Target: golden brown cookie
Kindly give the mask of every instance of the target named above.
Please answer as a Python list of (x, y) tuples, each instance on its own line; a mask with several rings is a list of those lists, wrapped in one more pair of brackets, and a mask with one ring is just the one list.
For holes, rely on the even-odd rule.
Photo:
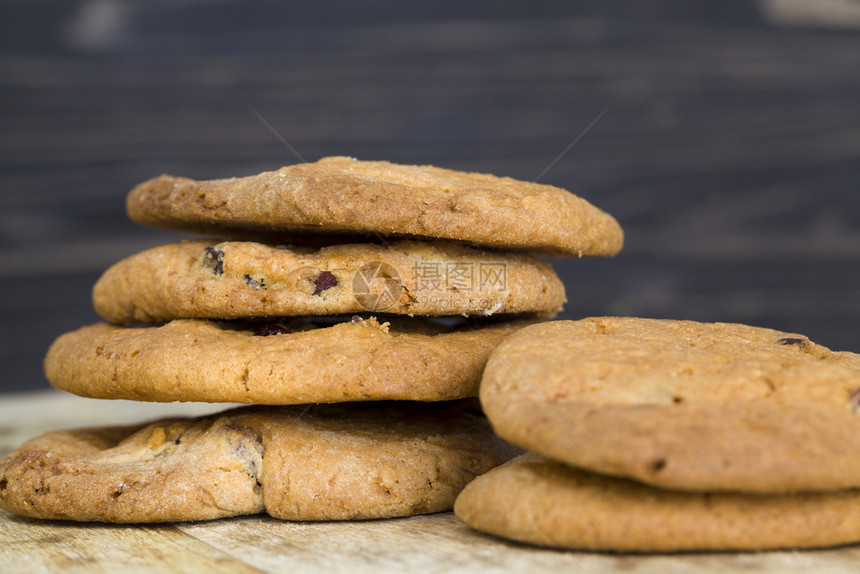
[(558, 460), (601, 473), (627, 477), (661, 487), (685, 490), (732, 490), (766, 492), (840, 489), (860, 486), (860, 355), (834, 352), (799, 335), (742, 325), (628, 318), (591, 318), (578, 321), (561, 321), (528, 326), (501, 344), (489, 360), (481, 386), (480, 399), (496, 431), (510, 442)]
[(269, 233), (304, 231), (328, 232), (341, 231), (388, 235), (403, 235), (460, 240), (493, 247), (532, 249), (568, 255), (614, 255), (622, 248), (623, 232), (614, 218), (571, 193), (556, 187), (482, 174), (461, 172), (429, 166), (400, 165), (379, 161), (360, 161), (346, 157), (328, 157), (313, 163), (299, 164), (249, 177), (202, 181), (164, 175), (139, 184), (128, 196), (127, 212), (134, 221), (152, 226), (216, 234), (233, 230)]
[(384, 246), (369, 244), (336, 245), (317, 250), (277, 247), (251, 242), (219, 242), (211, 239), (160, 246), (128, 258), (111, 267), (94, 286), (93, 297), (96, 310), (106, 320), (117, 323), (152, 322), (183, 318), (227, 318), (354, 313), (368, 311), (415, 315), (486, 315), (523, 312), (555, 314), (565, 302), (564, 287), (550, 265), (524, 255), (479, 251), (453, 243), (401, 241)]
[(51, 432), (29, 441), (0, 463), (0, 507), (11, 512), (37, 518), (117, 522), (152, 522), (198, 520), (265, 512), (275, 517), (292, 520), (335, 520), (384, 518), (450, 510), (456, 495), (471, 479), (513, 456), (513, 448), (494, 436), (484, 417), (472, 411), (473, 401), (434, 404), (384, 403), (289, 407), (248, 407), (198, 419), (167, 419), (144, 426)]
[(449, 327), (418, 319), (381, 322), (356, 317), (327, 325), (328, 318), (284, 320), (280, 322), (219, 322), (200, 320), (177, 320), (160, 327), (130, 328), (99, 324), (82, 328), (59, 337), (50, 348), (44, 363), (48, 380), (59, 389), (87, 397), (163, 402), (176, 401), (230, 402), (278, 405), (351, 401), (396, 400), (438, 401), (476, 396), (482, 371), (492, 349), (505, 337), (528, 323), (523, 321)]
[(529, 453), (480, 476), (467, 486), (457, 499), (454, 508), (458, 518), (477, 530), (523, 542), (544, 546), (573, 549), (636, 552), (658, 552), (708, 550), (753, 550), (823, 547), (860, 542), (860, 490), (787, 494), (705, 493), (663, 490), (627, 480), (590, 473)]

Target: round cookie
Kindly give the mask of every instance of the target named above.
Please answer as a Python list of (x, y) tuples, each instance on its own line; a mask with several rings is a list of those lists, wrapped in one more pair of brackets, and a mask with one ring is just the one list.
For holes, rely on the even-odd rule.
[(770, 492), (841, 489), (860, 486), (860, 355), (834, 352), (799, 335), (743, 325), (629, 318), (591, 318), (582, 320), (550, 322), (526, 327), (502, 343), (488, 361), (480, 391), (481, 402), (496, 431), (506, 440), (559, 461), (605, 474), (629, 477), (655, 486), (685, 490), (727, 490)]
[(624, 234), (615, 219), (573, 194), (557, 187), (482, 174), (453, 171), (431, 166), (399, 165), (381, 161), (360, 161), (346, 157), (327, 157), (313, 163), (299, 164), (249, 177), (202, 181), (164, 175), (144, 182), (133, 189), (127, 199), (127, 213), (132, 220), (146, 225), (213, 234), (233, 231), (271, 233), (303, 231), (330, 232), (356, 232), (387, 235), (404, 235), (459, 240), (492, 247), (533, 249), (563, 255), (613, 255), (621, 249)]
[(44, 361), (47, 378), (56, 388), (86, 397), (162, 402), (177, 401), (232, 402), (276, 405), (352, 401), (399, 400), (438, 401), (477, 396), (482, 371), (492, 349), (508, 335), (529, 323), (522, 321), (448, 327), (417, 319), (379, 323), (375, 318), (318, 318), (314, 324), (300, 318), (281, 322), (220, 322), (200, 320), (176, 320), (159, 327), (119, 327), (106, 324), (87, 326), (59, 337), (50, 348)]
[(588, 473), (530, 453), (521, 456), (477, 478), (466, 487), (456, 500), (454, 509), (457, 517), (471, 527), (484, 532), (526, 543), (570, 549), (635, 552), (664, 552), (706, 550), (753, 550), (826, 547), (860, 541), (860, 490), (787, 494), (703, 493), (662, 490), (628, 480)]
[(109, 269), (96, 284), (92, 295), (96, 311), (106, 320), (117, 323), (154, 322), (182, 318), (227, 318), (354, 313), (368, 311), (415, 315), (483, 315), (529, 312), (554, 315), (565, 302), (564, 287), (550, 265), (524, 255), (480, 251), (453, 243), (401, 241), (384, 246), (369, 244), (336, 245), (317, 250), (280, 247), (251, 242), (201, 240), (157, 247), (123, 260)]
[(473, 401), (430, 404), (349, 404), (308, 407), (248, 407), (204, 418), (163, 420), (144, 426), (51, 432), (26, 443), (0, 463), (0, 507), (14, 513), (37, 518), (128, 523), (199, 520), (265, 512), (277, 518), (293, 520), (336, 520), (386, 518), (449, 510), (460, 490), (473, 478), (514, 455), (513, 448), (494, 436), (485, 418), (472, 412)]

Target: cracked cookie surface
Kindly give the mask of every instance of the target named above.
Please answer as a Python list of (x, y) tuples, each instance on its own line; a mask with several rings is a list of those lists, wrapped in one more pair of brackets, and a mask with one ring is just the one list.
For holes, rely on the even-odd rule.
[(487, 363), (480, 393), (482, 403), (498, 434), (512, 443), (575, 466), (671, 489), (776, 492), (860, 488), (860, 354), (832, 351), (800, 335), (736, 324), (609, 317), (544, 323), (527, 327), (500, 344)]
[(132, 190), (127, 199), (127, 211), (132, 220), (148, 225), (217, 235), (237, 231), (263, 233), (306, 231), (404, 235), (458, 240), (491, 247), (532, 249), (562, 255), (613, 255), (621, 249), (624, 234), (615, 219), (578, 196), (557, 187), (483, 174), (462, 172), (430, 166), (400, 165), (382, 161), (360, 161), (346, 157), (327, 157), (313, 163), (298, 164), (248, 177), (203, 181), (165, 175), (143, 182)]
[(709, 550), (755, 550), (826, 547), (860, 541), (860, 490), (787, 494), (708, 493), (674, 491), (655, 488), (628, 480), (592, 474), (530, 453), (521, 456), (477, 478), (465, 488), (455, 503), (455, 512), (458, 518), (477, 530), (526, 543), (568, 549), (637, 552), (667, 552)]
[(439, 401), (477, 396), (481, 375), (490, 352), (504, 337), (527, 325), (526, 321), (467, 323), (463, 320), (458, 328), (416, 318), (398, 320), (395, 316), (381, 323), (374, 317), (320, 318), (247, 321), (176, 320), (159, 327), (121, 327), (104, 324), (87, 326), (59, 337), (50, 348), (44, 361), (47, 378), (55, 387), (81, 396), (163, 402), (176, 401), (231, 402), (280, 405), (350, 401), (397, 400)]
[(161, 246), (127, 258), (108, 269), (94, 287), (93, 300), (97, 313), (114, 323), (154, 322), (182, 318), (215, 318), (354, 313), (368, 311), (415, 315), (485, 315), (528, 312), (550, 315), (560, 310), (565, 300), (564, 287), (550, 265), (524, 255), (480, 251), (450, 242), (396, 241), (387, 245), (361, 244), (336, 245), (318, 249), (275, 247), (253, 242), (202, 240)]
[(474, 411), (475, 403), (469, 400), (434, 404), (378, 403), (288, 407), (247, 407), (197, 419), (172, 419), (131, 427), (98, 428), (52, 432), (30, 440), (0, 463), (0, 506), (10, 512), (36, 518), (127, 523), (202, 520), (265, 512), (277, 518), (293, 520), (338, 520), (385, 518), (450, 510), (456, 495), (470, 480), (516, 454), (516, 450), (493, 435), (485, 418)]

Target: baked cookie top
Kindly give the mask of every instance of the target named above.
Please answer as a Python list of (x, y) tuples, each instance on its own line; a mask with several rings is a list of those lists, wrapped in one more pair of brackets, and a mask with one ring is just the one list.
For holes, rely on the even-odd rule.
[(273, 405), (388, 400), (440, 401), (477, 396), (482, 370), (493, 348), (508, 335), (529, 323), (523, 321), (447, 326), (420, 319), (377, 321), (375, 317), (329, 318), (218, 322), (202, 320), (176, 320), (159, 327), (119, 327), (106, 324), (87, 326), (59, 337), (50, 348), (44, 361), (47, 378), (56, 388), (86, 397), (162, 402), (183, 401), (254, 403)]
[(133, 427), (97, 428), (48, 433), (26, 443), (0, 463), (0, 507), (14, 513), (37, 518), (128, 523), (199, 520), (265, 512), (277, 518), (293, 520), (337, 520), (384, 518), (450, 510), (457, 493), (473, 478), (514, 455), (512, 448), (493, 435), (484, 417), (473, 412), (474, 401), (429, 404), (377, 403), (290, 407), (248, 407), (198, 419), (171, 419)]
[(248, 177), (201, 181), (165, 175), (143, 182), (132, 190), (127, 199), (127, 213), (136, 222), (152, 226), (213, 234), (235, 231), (274, 234), (285, 231), (294, 240), (296, 230), (324, 232), (357, 232), (378, 235), (404, 235), (458, 240), (500, 248), (524, 248), (562, 255), (615, 255), (622, 247), (623, 233), (615, 219), (577, 196), (557, 187), (484, 174), (460, 172), (431, 166), (399, 165), (382, 161), (360, 161), (346, 157), (327, 157), (313, 163), (298, 164)]
[(736, 324), (607, 317), (539, 324), (521, 330), (499, 346), (487, 364), (480, 391), (482, 403), (497, 432), (512, 443), (564, 462), (603, 473), (627, 477), (666, 488), (690, 490), (729, 490), (771, 492), (841, 489), (860, 485), (860, 355), (830, 351), (800, 335)]
[(655, 488), (628, 480), (590, 473), (529, 453), (474, 479), (459, 496), (454, 508), (458, 518), (477, 530), (526, 543), (572, 549), (635, 552), (664, 552), (706, 550), (754, 550), (823, 547), (857, 542), (860, 538), (860, 490), (786, 494), (705, 493), (673, 491)]
[(130, 257), (111, 267), (94, 286), (93, 297), (95, 309), (106, 320), (117, 323), (155, 322), (181, 318), (227, 318), (356, 313), (368, 311), (415, 315), (485, 315), (527, 312), (551, 315), (560, 310), (565, 300), (564, 287), (550, 265), (524, 255), (476, 250), (451, 242), (396, 241), (388, 245), (362, 244), (339, 245), (315, 249), (276, 247), (254, 242), (219, 242), (213, 239), (160, 246)]

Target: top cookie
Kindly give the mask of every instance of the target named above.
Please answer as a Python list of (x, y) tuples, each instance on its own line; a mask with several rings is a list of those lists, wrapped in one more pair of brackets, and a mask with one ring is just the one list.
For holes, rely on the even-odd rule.
[(860, 486), (860, 354), (833, 352), (799, 335), (742, 325), (626, 318), (592, 318), (579, 321), (560, 321), (529, 326), (515, 333), (494, 351), (486, 367), (480, 390), (481, 402), (496, 431), (506, 440), (554, 459), (607, 474), (630, 477), (657, 486), (685, 490), (771, 492), (830, 490)]
[(346, 157), (326, 157), (314, 163), (299, 164), (249, 177), (202, 181), (164, 175), (139, 184), (126, 199), (129, 217), (140, 224), (205, 233), (248, 232), (267, 234), (289, 233), (294, 240), (296, 230), (323, 232), (354, 232), (389, 235), (405, 235), (459, 240), (492, 247), (529, 249), (562, 255), (613, 255), (621, 249), (624, 234), (614, 218), (573, 194), (557, 187), (483, 174), (461, 172), (429, 166), (406, 166), (383, 162), (360, 161)]

